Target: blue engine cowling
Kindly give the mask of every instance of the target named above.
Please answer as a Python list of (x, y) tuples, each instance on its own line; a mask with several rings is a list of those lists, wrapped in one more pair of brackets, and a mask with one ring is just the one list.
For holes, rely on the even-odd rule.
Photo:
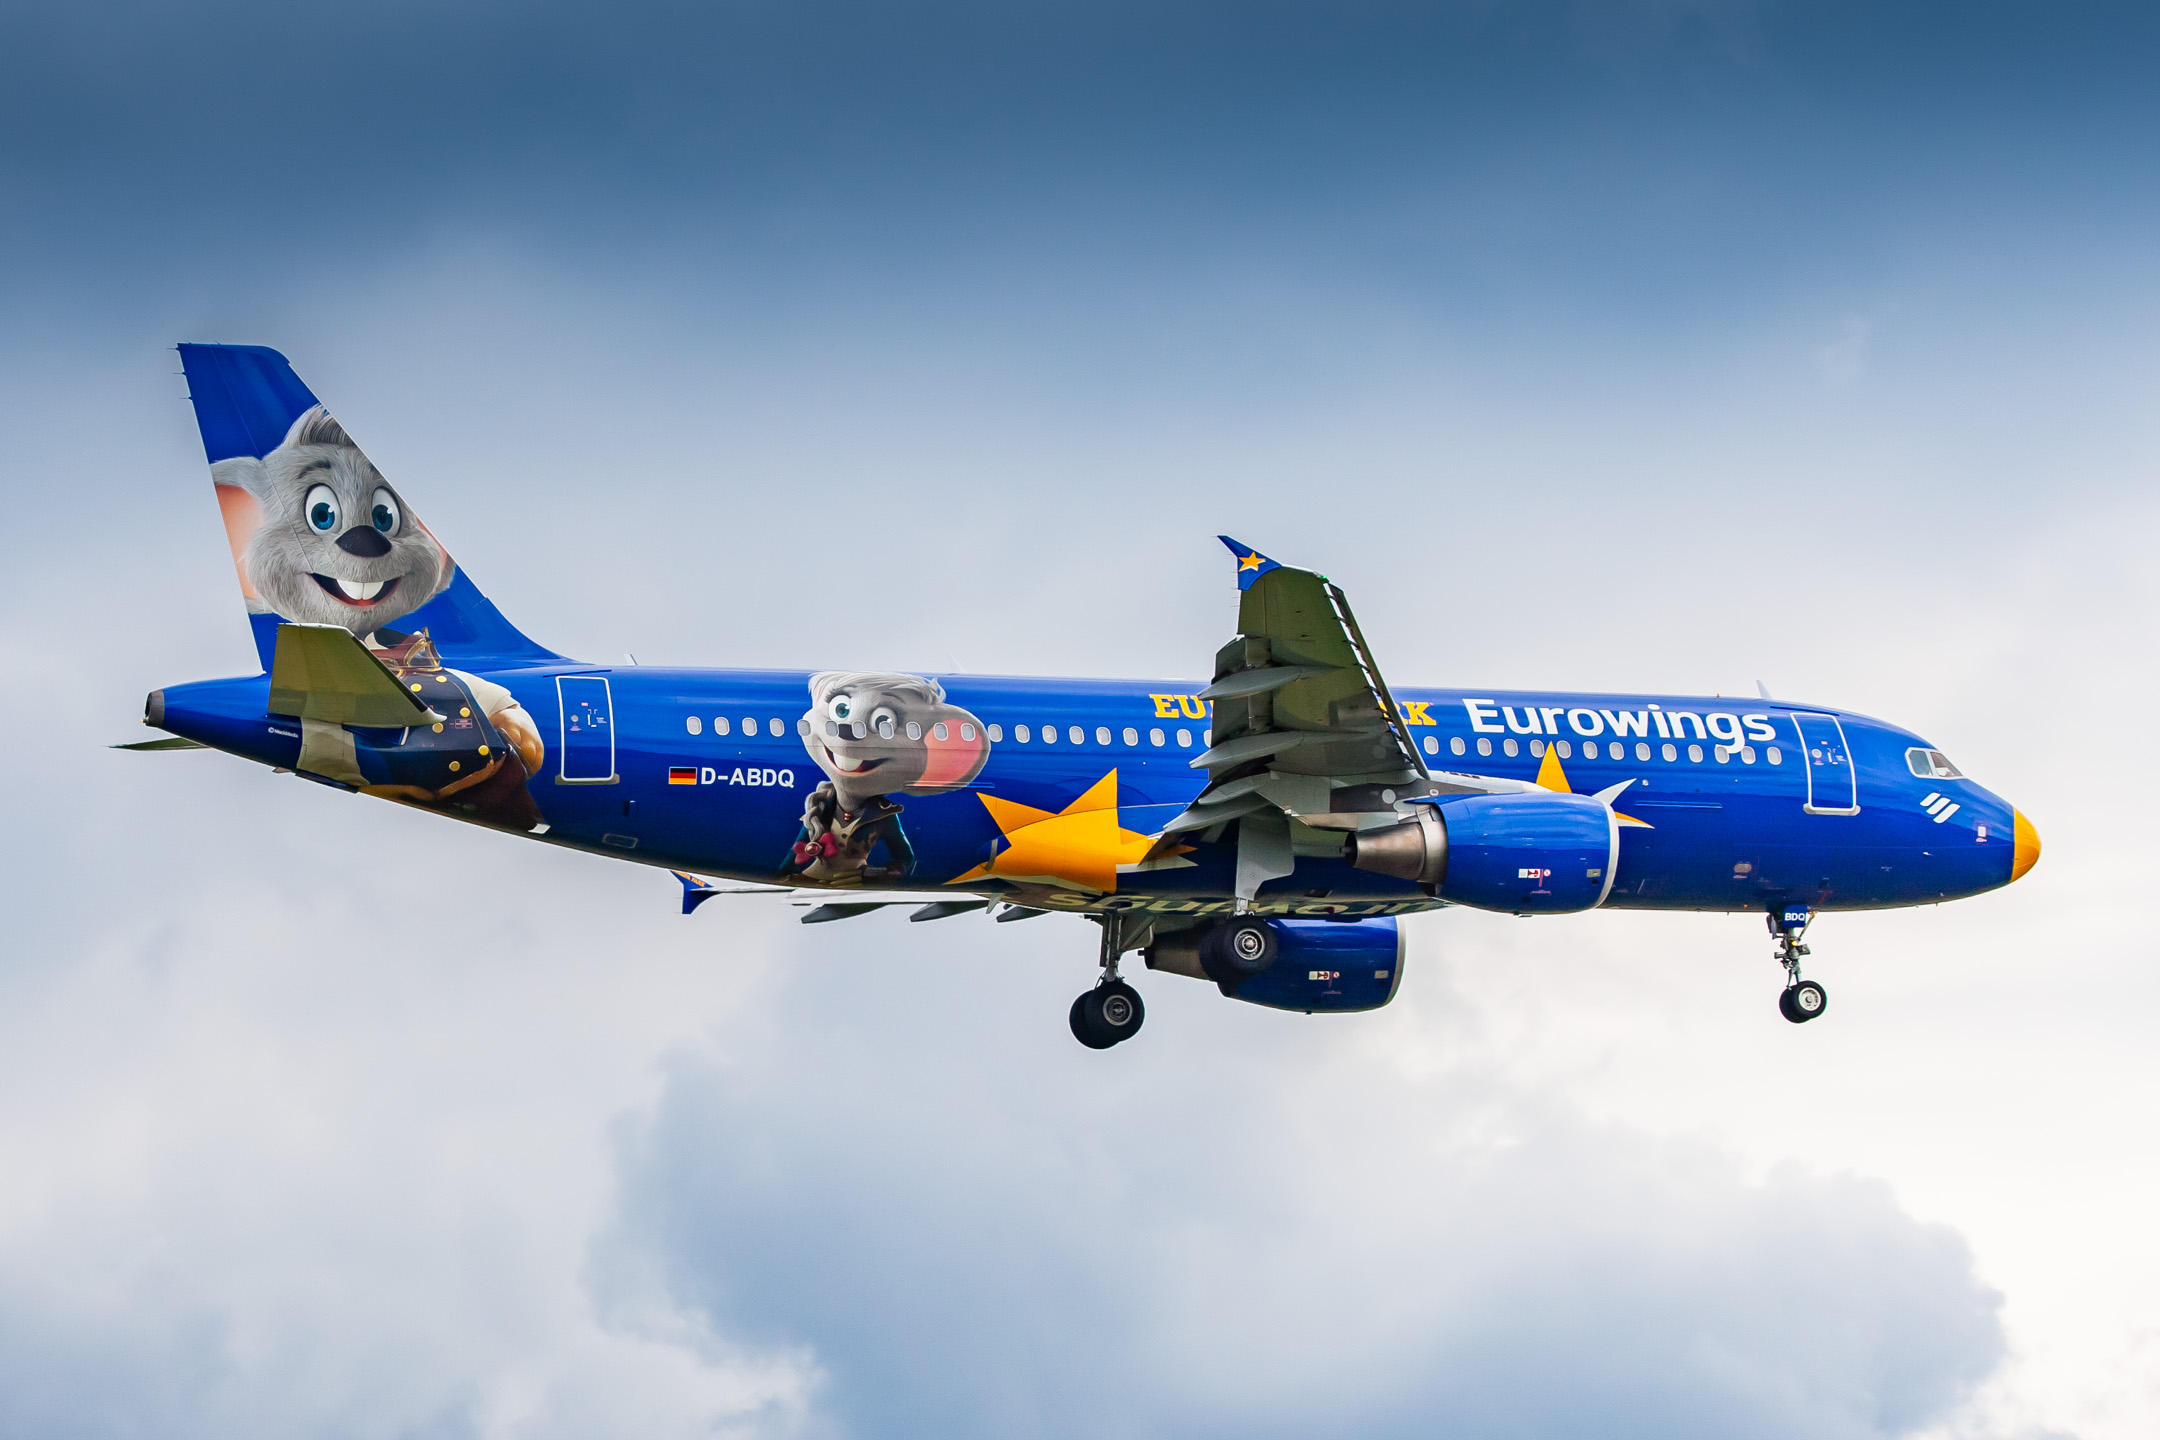
[[(1273, 1008), (1309, 1013), (1366, 1011), (1388, 1004), (1400, 984), (1404, 941), (1393, 916), (1353, 921), (1270, 919), (1265, 922), (1274, 939), (1275, 956), (1266, 969), (1222, 988), (1233, 998)], [(1158, 942), (1146, 956), (1149, 967), (1205, 978), (1194, 952), (1205, 932), (1192, 931)]]
[(1471, 907), (1520, 914), (1564, 913), (1589, 909), (1601, 903), (1609, 891), (1618, 854), (1618, 824), (1611, 810), (1595, 797), (1542, 791), (1525, 793), (1446, 796), (1418, 802), (1407, 822), (1355, 835), (1348, 854), (1352, 865), (1429, 885), (1439, 898)]

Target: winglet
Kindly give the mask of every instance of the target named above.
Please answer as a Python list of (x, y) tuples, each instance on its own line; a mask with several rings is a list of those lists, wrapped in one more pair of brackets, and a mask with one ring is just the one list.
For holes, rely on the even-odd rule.
[(690, 916), (701, 903), (722, 892), (717, 888), (683, 871), (670, 871), (681, 882), (684, 892), (682, 899), (682, 914)]
[(1248, 589), (1256, 579), (1274, 569), (1281, 568), (1279, 563), (1263, 555), (1254, 548), (1246, 546), (1226, 535), (1218, 535), (1219, 539), (1229, 548), (1238, 561), (1237, 579), (1241, 591)]

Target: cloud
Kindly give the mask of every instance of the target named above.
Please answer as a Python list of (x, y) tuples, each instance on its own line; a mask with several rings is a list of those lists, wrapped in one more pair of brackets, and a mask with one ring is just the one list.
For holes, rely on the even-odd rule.
[(850, 1435), (1422, 1435), (1889, 1436), (1950, 1416), (2004, 1353), (1997, 1304), (1956, 1233), (1910, 1219), (1880, 1182), (1785, 1169), (1753, 1181), (1714, 1147), (1599, 1123), (1473, 1065), (1419, 1077), (1393, 1050), (1410, 1033), (1450, 1028), (1444, 969), (1419, 960), (1402, 1011), (1374, 1021), (1293, 1020), (1245, 1010), (1188, 981), (1150, 979), (1151, 1032), (1114, 1055), (1039, 1053), (1058, 1012), (1037, 983), (1032, 1006), (972, 991), (967, 972), (924, 982), (919, 938), (887, 931), (875, 962), (793, 961), (817, 974), (758, 1023), (786, 1048), (733, 1024), (675, 1057), (660, 1102), (624, 1135), (621, 1220), (597, 1253), (601, 1269), (664, 1276), (670, 1294), (723, 1331), (809, 1347), (829, 1375), (823, 1403)]

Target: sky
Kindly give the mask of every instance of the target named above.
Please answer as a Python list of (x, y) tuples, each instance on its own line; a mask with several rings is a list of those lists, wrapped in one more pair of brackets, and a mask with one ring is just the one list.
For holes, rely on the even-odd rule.
[[(0, 6), (0, 743), (13, 758), (0, 1012), (0, 1434), (34, 1436), (1647, 1436), (2110, 1440), (2160, 1429), (2160, 1068), (2144, 728), (2160, 710), (2154, 566), (2160, 21), (2146, 7), (1797, 3), (637, 3)], [(1072, 1044), (1064, 1007), (1093, 978), (1093, 932), (1072, 921), (800, 924), (783, 903), (730, 896), (685, 919), (667, 875), (466, 829), (205, 754), (127, 755), (146, 690), (255, 667), (176, 359), (183, 339), (281, 348), (493, 600), (544, 644), (602, 662), (1199, 677), (1235, 623), (1222, 531), (1337, 580), (1397, 683), (1775, 694), (1907, 724), (2033, 818), (2047, 851), (2017, 886), (1945, 908), (1828, 917), (1809, 934), (1829, 1013), (1788, 1026), (1762, 922), (1741, 915), (1419, 916), (1400, 998), (1366, 1017), (1282, 1016), (1146, 973), (1147, 1030), (1111, 1053)]]

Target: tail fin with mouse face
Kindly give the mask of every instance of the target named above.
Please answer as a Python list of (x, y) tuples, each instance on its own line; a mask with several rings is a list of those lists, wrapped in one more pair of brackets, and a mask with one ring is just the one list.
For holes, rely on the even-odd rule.
[(178, 348), (262, 664), (271, 669), (280, 622), (338, 626), (379, 651), (419, 643), (447, 659), (468, 663), (532, 663), (558, 658), (523, 635), (488, 600), (278, 353), (265, 347), (182, 343)]

